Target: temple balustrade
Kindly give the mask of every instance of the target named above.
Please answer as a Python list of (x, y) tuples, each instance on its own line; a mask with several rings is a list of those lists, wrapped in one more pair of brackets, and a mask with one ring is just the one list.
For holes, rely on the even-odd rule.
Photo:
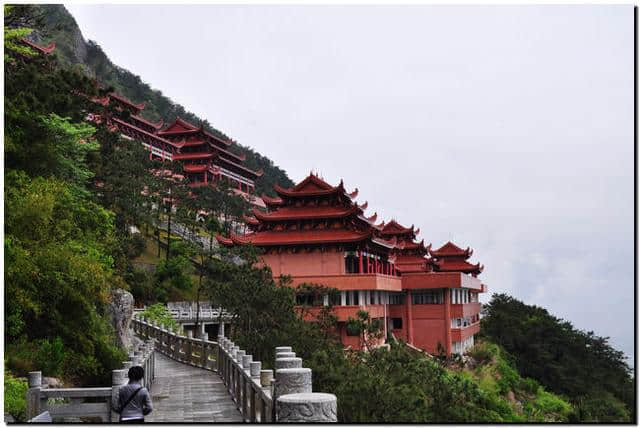
[(26, 413), (28, 422), (41, 422), (45, 421), (58, 423), (81, 422), (100, 422), (104, 423), (115, 422), (119, 421), (119, 414), (113, 411), (113, 405), (117, 403), (119, 388), (125, 384), (128, 369), (133, 366), (142, 366), (145, 374), (141, 385), (150, 389), (155, 377), (154, 340), (149, 340), (135, 345), (129, 355), (129, 360), (122, 363), (122, 369), (112, 370), (112, 386), (106, 387), (71, 388), (42, 388), (42, 371), (35, 371), (29, 372), (28, 379), (29, 388), (26, 395)]
[(462, 342), (466, 339), (476, 334), (480, 331), (480, 322), (478, 321), (464, 327), (451, 328), (451, 338), (453, 342)]
[(301, 359), (295, 357), (291, 347), (277, 347), (275, 352), (274, 370), (262, 369), (262, 361), (253, 361), (253, 357), (242, 350), (226, 337), (219, 335), (217, 342), (209, 341), (207, 335), (200, 339), (182, 336), (162, 326), (144, 320), (137, 314), (132, 322), (134, 332), (140, 336), (156, 342), (156, 350), (177, 361), (215, 372), (221, 377), (245, 422), (253, 423), (296, 422), (337, 422), (337, 398), (332, 394), (312, 392), (311, 369), (303, 368)]
[(322, 284), (328, 287), (335, 288), (339, 290), (368, 290), (393, 291), (398, 292), (402, 291), (402, 282), (401, 277), (377, 273), (369, 274), (355, 274), (333, 275), (304, 275), (292, 277), (292, 286), (296, 287), (304, 283), (309, 283)]
[(479, 279), (460, 272), (414, 272), (402, 274), (402, 288), (406, 290), (419, 289), (444, 288), (467, 288), (479, 292), (483, 292), (486, 288)]
[(473, 316), (479, 314), (482, 310), (482, 304), (479, 302), (471, 302), (473, 303), (457, 304), (451, 304), (451, 318), (461, 318)]

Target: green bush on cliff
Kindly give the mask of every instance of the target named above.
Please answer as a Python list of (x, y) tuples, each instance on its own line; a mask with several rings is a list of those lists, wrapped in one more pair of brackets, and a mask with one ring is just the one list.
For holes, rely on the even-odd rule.
[(18, 422), (26, 422), (26, 395), (28, 388), (28, 383), (26, 379), (14, 377), (11, 373), (5, 370), (4, 375), (4, 412), (9, 414)]

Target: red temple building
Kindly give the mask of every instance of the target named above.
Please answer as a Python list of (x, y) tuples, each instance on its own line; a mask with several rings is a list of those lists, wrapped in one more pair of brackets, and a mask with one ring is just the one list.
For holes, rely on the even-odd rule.
[(437, 353), (440, 348), (448, 353), (461, 353), (473, 345), (473, 339), (479, 328), (480, 305), (477, 294), (487, 289), (477, 277), (483, 267), (466, 262), (472, 250), (463, 250), (449, 242), (436, 251), (415, 240), (419, 230), (404, 227), (393, 220), (375, 225), (377, 215), (365, 216), (366, 202), (360, 205), (354, 201), (359, 191), (347, 192), (342, 182), (333, 187), (312, 173), (293, 188), (287, 189), (275, 186), (278, 198), (263, 197), (268, 212), (254, 210), (252, 216), (244, 218), (251, 232), (243, 235), (232, 235), (228, 238), (218, 237), (220, 243), (227, 246), (251, 244), (264, 250), (263, 262), (271, 268), (275, 279), (282, 274), (291, 276), (294, 288), (304, 283), (320, 284), (340, 290), (339, 297), (330, 303), (327, 295), (322, 305), (332, 304), (337, 317), (340, 336), (344, 346), (361, 347), (360, 337), (350, 335), (345, 323), (350, 317), (355, 318), (358, 310), (366, 310), (373, 319), (380, 319), (386, 334), (390, 330), (394, 336), (431, 353)]
[[(109, 105), (120, 111), (129, 112), (128, 121), (113, 117), (108, 120), (123, 136), (140, 142), (149, 152), (149, 158), (172, 162), (177, 161), (181, 162), (183, 175), (187, 178), (191, 187), (203, 186), (225, 180), (237, 193), (247, 197), (252, 194), (250, 199), (256, 206), (263, 206), (262, 202), (255, 194), (255, 180), (262, 176), (262, 170), (254, 171), (242, 165), (246, 157), (230, 152), (233, 141), (216, 136), (205, 130), (202, 124), (196, 126), (178, 117), (173, 124), (163, 128), (163, 122), (154, 123), (142, 118), (141, 113), (145, 106), (144, 103), (137, 104), (115, 93), (111, 93), (104, 97), (93, 100), (105, 106)], [(91, 120), (102, 120), (94, 115)]]

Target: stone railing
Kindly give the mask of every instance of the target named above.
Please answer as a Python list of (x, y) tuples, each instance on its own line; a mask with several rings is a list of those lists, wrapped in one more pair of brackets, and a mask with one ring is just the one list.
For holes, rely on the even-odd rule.
[(122, 369), (112, 371), (112, 387), (71, 388), (58, 388), (52, 389), (42, 388), (42, 373), (38, 371), (30, 372), (28, 379), (29, 388), (27, 392), (26, 403), (27, 418), (29, 422), (38, 422), (38, 416), (48, 412), (49, 417), (55, 422), (115, 422), (119, 421), (119, 415), (112, 410), (112, 403), (117, 404), (117, 399), (120, 387), (126, 383), (128, 369), (133, 366), (143, 366), (145, 374), (141, 385), (150, 388), (155, 376), (155, 369), (154, 346), (153, 341), (148, 341), (135, 346), (133, 351), (129, 355), (129, 360), (124, 362)]
[[(199, 312), (199, 319), (204, 321), (215, 320), (221, 315), (223, 320), (227, 321), (232, 317), (224, 310), (209, 308), (207, 309), (201, 309)], [(178, 321), (183, 320), (195, 320), (196, 318), (197, 312), (191, 309), (186, 310), (184, 309), (168, 309), (173, 319)], [(134, 308), (134, 314), (139, 315), (147, 309), (145, 308)]]
[(219, 336), (218, 341), (220, 345), (218, 353), (219, 373), (242, 414), (244, 422), (264, 422), (268, 423), (279, 422), (337, 422), (337, 400), (334, 394), (312, 393), (311, 369), (302, 367), (302, 359), (297, 357), (290, 347), (276, 347), (275, 378), (273, 370), (263, 370), (261, 361), (253, 361), (252, 355), (248, 355), (227, 338)]
[(213, 371), (217, 370), (216, 360), (218, 344), (208, 340), (208, 334), (204, 332), (204, 337), (201, 339), (192, 338), (193, 332), (188, 330), (188, 336), (183, 336), (163, 326), (159, 326), (154, 322), (146, 321), (138, 315), (134, 315), (132, 322), (132, 326), (134, 331), (138, 336), (155, 341), (155, 351), (159, 352), (175, 360), (183, 363)]
[(190, 330), (186, 337), (154, 323), (144, 320), (137, 314), (132, 321), (133, 329), (139, 336), (154, 340), (156, 344), (155, 350), (173, 359), (190, 365), (217, 372), (246, 422), (337, 422), (337, 400), (334, 394), (312, 393), (311, 369), (302, 367), (302, 359), (295, 356), (290, 347), (276, 347), (275, 376), (273, 370), (263, 370), (261, 361), (253, 361), (253, 357), (237, 347), (227, 337), (219, 336), (217, 342), (209, 341), (207, 333), (202, 339), (194, 339)]

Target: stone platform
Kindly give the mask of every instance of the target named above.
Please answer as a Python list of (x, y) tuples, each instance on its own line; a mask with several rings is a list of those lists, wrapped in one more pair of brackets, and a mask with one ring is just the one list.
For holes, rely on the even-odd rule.
[(203, 423), (211, 422), (224, 423), (242, 422), (241, 415), (218, 374), (214, 372), (190, 366), (174, 361), (156, 351), (155, 356), (155, 365), (156, 378), (152, 386), (151, 392), (154, 411), (144, 419), (148, 422), (169, 422), (178, 423), (182, 422)]

